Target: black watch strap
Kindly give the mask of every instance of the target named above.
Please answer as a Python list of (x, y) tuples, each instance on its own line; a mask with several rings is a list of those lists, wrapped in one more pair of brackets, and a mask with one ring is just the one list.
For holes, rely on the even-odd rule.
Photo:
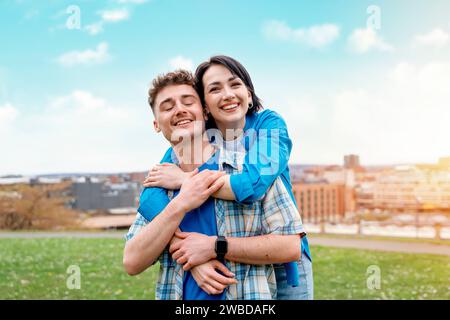
[(217, 257), (218, 260), (224, 260), (224, 258), (228, 250), (228, 244), (227, 239), (223, 236), (218, 236), (216, 240), (215, 246), (215, 250)]

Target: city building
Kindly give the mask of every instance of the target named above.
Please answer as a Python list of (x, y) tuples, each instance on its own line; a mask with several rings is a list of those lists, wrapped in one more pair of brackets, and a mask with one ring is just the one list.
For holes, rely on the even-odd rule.
[(382, 209), (393, 211), (450, 211), (450, 171), (440, 169), (440, 164), (436, 165), (416, 165), (398, 166), (393, 169), (382, 172), (377, 180), (372, 182), (360, 183), (356, 189), (356, 200), (357, 208)]
[(314, 223), (327, 222), (338, 222), (355, 212), (356, 207), (354, 190), (356, 182), (355, 175), (355, 170), (360, 171), (359, 157), (356, 155), (351, 155), (344, 158), (344, 167), (336, 165), (324, 166), (311, 166), (305, 167), (300, 173), (299, 169), (294, 175), (291, 171), (291, 178), (294, 196), (302, 216), (304, 222)]
[(349, 169), (356, 169), (360, 167), (360, 163), (359, 156), (357, 155), (352, 154), (348, 155), (345, 155), (344, 158), (344, 168)]
[(87, 177), (82, 181), (74, 182), (72, 186), (72, 195), (74, 198), (73, 208), (80, 210), (95, 210), (104, 209), (104, 210), (120, 208), (136, 208), (140, 190), (139, 184), (130, 182), (128, 183), (118, 183), (114, 184), (96, 179)]
[(311, 223), (330, 222), (337, 222), (345, 217), (345, 198), (346, 189), (344, 185), (340, 184), (331, 184), (325, 181), (303, 181), (299, 182), (293, 182), (293, 191), (299, 210), (300, 210), (303, 222)]

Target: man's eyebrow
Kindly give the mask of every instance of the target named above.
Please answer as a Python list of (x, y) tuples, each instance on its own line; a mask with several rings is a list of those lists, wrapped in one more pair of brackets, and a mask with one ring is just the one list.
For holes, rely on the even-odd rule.
[[(213, 82), (209, 84), (208, 84), (207, 88), (208, 87), (215, 85), (219, 85), (220, 83), (220, 81), (217, 81)], [(235, 80), (235, 79), (239, 77), (233, 75), (234, 76), (230, 77), (227, 81), (229, 81), (227, 82)]]
[[(173, 97), (169, 97), (165, 99), (159, 103), (160, 106), (164, 104), (165, 103), (173, 103), (174, 101)], [(181, 99), (190, 98), (188, 97), (196, 98), (195, 95), (191, 94), (185, 94), (181, 96)]]
[(172, 97), (169, 97), (159, 103), (159, 105), (161, 105), (167, 102), (169, 102), (173, 101)]
[(192, 97), (192, 98), (196, 98), (196, 96), (192, 94), (186, 94), (181, 96), (182, 99)]

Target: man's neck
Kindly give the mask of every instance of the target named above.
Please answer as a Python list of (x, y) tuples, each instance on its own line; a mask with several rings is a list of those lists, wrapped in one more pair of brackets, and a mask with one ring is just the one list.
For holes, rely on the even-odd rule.
[(175, 153), (179, 162), (179, 166), (183, 171), (188, 172), (193, 171), (194, 169), (199, 167), (211, 158), (214, 153), (215, 149), (213, 145), (207, 140), (202, 139), (201, 142), (197, 141), (193, 140), (186, 143), (181, 142), (177, 144), (172, 146)]

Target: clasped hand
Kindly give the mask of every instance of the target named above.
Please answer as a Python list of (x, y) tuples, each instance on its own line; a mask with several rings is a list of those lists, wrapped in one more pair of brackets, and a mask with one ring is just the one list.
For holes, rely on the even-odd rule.
[(172, 190), (179, 189), (184, 181), (189, 175), (189, 173), (182, 171), (177, 165), (168, 163), (162, 163), (154, 166), (149, 172), (146, 178), (143, 183), (143, 187), (158, 187), (167, 189)]
[(175, 237), (180, 241), (175, 241), (170, 245), (169, 252), (172, 254), (172, 258), (179, 264), (183, 264), (183, 270), (188, 271), (193, 267), (204, 263), (216, 257), (215, 248), (215, 244), (216, 236), (209, 236), (194, 232), (187, 232), (175, 231)]
[(194, 279), (200, 288), (209, 294), (219, 294), (230, 285), (238, 283), (235, 276), (223, 263), (213, 258), (216, 256), (214, 248), (216, 236), (209, 236), (193, 232), (182, 232), (178, 229), (175, 234), (170, 243), (169, 251), (172, 255), (172, 258), (180, 264), (184, 264), (183, 270), (190, 270)]

